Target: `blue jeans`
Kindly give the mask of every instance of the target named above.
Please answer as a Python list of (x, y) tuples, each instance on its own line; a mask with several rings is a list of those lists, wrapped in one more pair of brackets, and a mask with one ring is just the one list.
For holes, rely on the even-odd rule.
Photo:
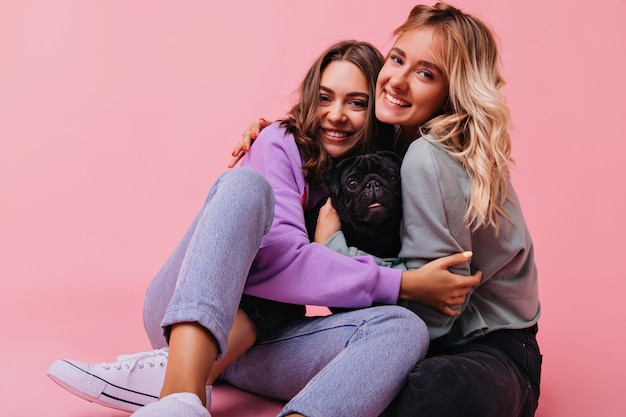
[[(281, 416), (297, 412), (309, 417), (324, 416), (378, 416), (400, 390), (407, 374), (419, 359), (425, 356), (429, 342), (426, 326), (416, 315), (403, 307), (381, 306), (322, 317), (296, 317), (287, 325), (266, 335), (224, 373), (223, 379), (239, 388), (289, 402), (281, 412)], [(147, 289), (144, 307), (144, 325), (154, 348), (165, 347), (167, 340), (167, 331), (172, 324), (183, 322), (197, 322), (214, 334), (222, 353), (226, 348), (228, 334), (241, 299), (248, 272), (257, 252), (261, 239), (271, 226), (274, 205), (271, 187), (261, 175), (250, 169), (238, 168), (221, 175), (212, 188), (204, 205), (177, 247)]]

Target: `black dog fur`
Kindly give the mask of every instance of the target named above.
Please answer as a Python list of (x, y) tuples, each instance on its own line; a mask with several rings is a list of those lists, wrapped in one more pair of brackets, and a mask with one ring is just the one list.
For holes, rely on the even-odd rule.
[[(349, 246), (354, 246), (365, 252), (381, 258), (396, 257), (400, 249), (400, 227), (402, 212), (402, 204), (400, 182), (400, 172), (401, 158), (395, 153), (388, 151), (383, 151), (372, 154), (358, 155), (344, 159), (322, 177), (328, 190), (333, 206), (340, 218), (344, 235)], [(311, 240), (314, 235), (319, 209), (325, 203), (324, 199), (313, 209), (305, 213), (308, 233)]]

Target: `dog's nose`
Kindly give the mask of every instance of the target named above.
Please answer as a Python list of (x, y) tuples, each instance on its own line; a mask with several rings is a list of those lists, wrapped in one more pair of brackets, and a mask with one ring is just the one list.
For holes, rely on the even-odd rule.
[(368, 190), (376, 191), (377, 190), (380, 188), (380, 184), (378, 180), (373, 179), (369, 181), (368, 180), (367, 186), (366, 186)]

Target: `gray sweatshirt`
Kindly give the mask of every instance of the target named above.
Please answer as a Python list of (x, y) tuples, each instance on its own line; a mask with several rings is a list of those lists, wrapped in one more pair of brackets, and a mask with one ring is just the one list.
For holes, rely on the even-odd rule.
[[(509, 198), (506, 209), (513, 222), (501, 218), (501, 228), (497, 238), (492, 228), (484, 227), (472, 232), (464, 218), (469, 196), (469, 175), (460, 162), (448, 153), (439, 145), (421, 138), (414, 141), (409, 147), (403, 161), (401, 173), (403, 198), (403, 215), (402, 248), (397, 260), (378, 260), (379, 264), (407, 269), (415, 269), (434, 259), (454, 253), (469, 250), (474, 251), (471, 261), (451, 269), (456, 273), (467, 275), (479, 270), (483, 273), (482, 281), (473, 291), (462, 307), (462, 313), (455, 317), (450, 317), (417, 303), (399, 300), (398, 304), (406, 306), (420, 316), (428, 325), (432, 339), (441, 338), (443, 342), (454, 345), (464, 343), (498, 329), (516, 329), (529, 327), (536, 323), (540, 314), (536, 268), (534, 260), (533, 244), (516, 194), (509, 183)], [(360, 253), (354, 248), (348, 248), (342, 234), (338, 231), (326, 245), (344, 254), (353, 256)]]

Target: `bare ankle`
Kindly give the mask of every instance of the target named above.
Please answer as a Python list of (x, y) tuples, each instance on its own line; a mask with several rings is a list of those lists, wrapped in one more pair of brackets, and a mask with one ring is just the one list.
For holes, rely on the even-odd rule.
[(166, 372), (164, 383), (161, 391), (160, 398), (176, 393), (189, 392), (197, 395), (206, 406), (206, 382), (217, 355), (218, 349), (216, 340), (209, 332), (197, 323), (180, 323), (173, 326), (170, 335), (170, 342)]

